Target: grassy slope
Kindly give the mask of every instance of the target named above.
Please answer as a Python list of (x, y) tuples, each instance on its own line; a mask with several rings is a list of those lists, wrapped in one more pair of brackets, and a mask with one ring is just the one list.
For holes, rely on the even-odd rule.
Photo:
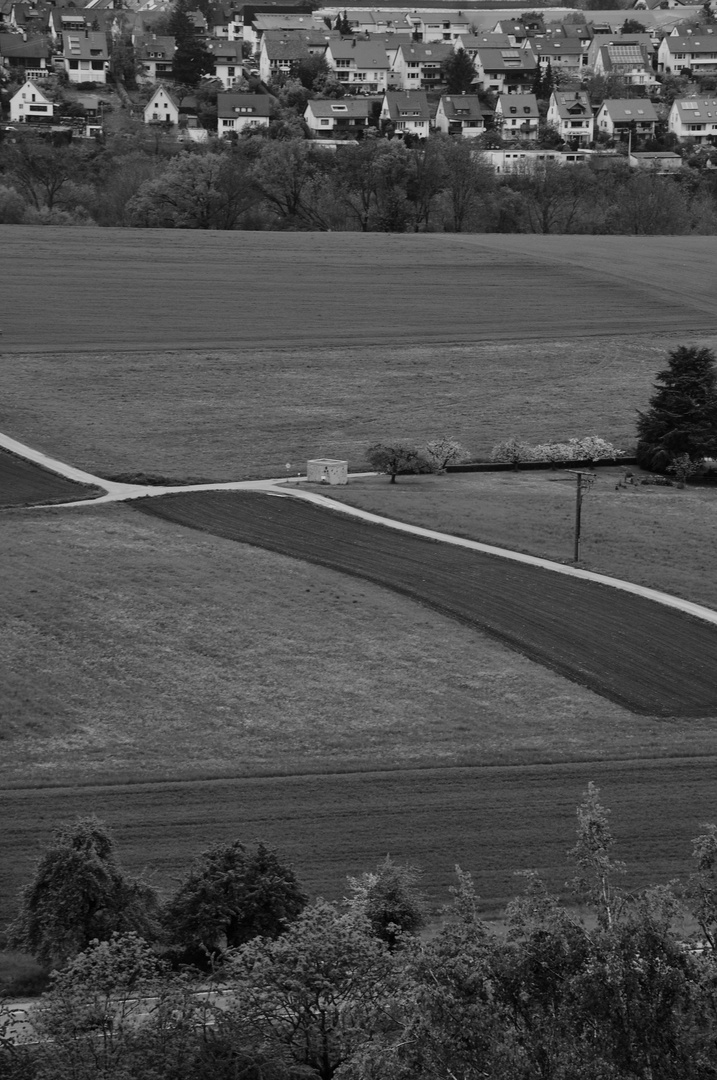
[[(551, 472), (450, 474), (439, 477), (402, 477), (392, 486), (385, 477), (355, 478), (342, 489), (314, 488), (337, 499), (386, 516), (559, 561), (572, 561), (575, 502), (575, 481), (566, 471)], [(615, 489), (625, 470), (599, 468), (595, 485), (583, 499), (581, 557), (584, 567), (658, 589), (717, 608), (717, 582), (713, 571), (714, 537), (717, 524), (717, 490), (711, 487), (665, 488), (638, 485)]]
[[(69, 512), (14, 512), (2, 518), (5, 557), (0, 568), (4, 604), (0, 631), (5, 742), (0, 760), (0, 783), (40, 783), (292, 772), (600, 757), (681, 752), (711, 751), (709, 721), (694, 721), (689, 727), (635, 716), (526, 660), (497, 643), (412, 602), (334, 572), (156, 521), (121, 505)], [(42, 677), (27, 679), (30, 668)]]

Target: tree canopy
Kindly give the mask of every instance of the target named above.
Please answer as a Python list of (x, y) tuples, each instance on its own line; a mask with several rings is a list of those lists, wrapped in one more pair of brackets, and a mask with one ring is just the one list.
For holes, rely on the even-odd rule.
[(668, 366), (658, 373), (654, 393), (649, 400), (650, 409), (638, 413), (637, 431), (638, 435), (637, 456), (640, 465), (652, 471), (665, 472), (677, 456), (686, 455), (693, 461), (717, 454), (717, 373), (714, 353), (706, 347), (682, 345), (668, 354)]

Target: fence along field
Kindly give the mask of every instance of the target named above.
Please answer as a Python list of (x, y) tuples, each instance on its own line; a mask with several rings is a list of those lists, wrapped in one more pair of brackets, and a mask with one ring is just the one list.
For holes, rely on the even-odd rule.
[[(0, 230), (4, 261), (11, 265), (0, 342), (4, 395), (2, 429), (82, 468), (105, 474), (140, 471), (180, 478), (225, 479), (274, 474), (320, 453), (347, 456), (354, 464), (368, 443), (392, 435), (421, 439), (448, 429), (477, 452), (510, 433), (535, 441), (595, 431), (619, 443), (632, 436), (634, 415), (669, 347), (695, 335), (708, 343), (717, 332), (717, 313), (711, 291), (716, 238), (469, 237), (165, 233), (111, 230), (50, 230), (13, 227)], [(425, 841), (413, 811), (426, 795), (423, 772), (404, 787), (389, 779), (389, 811), (374, 814), (374, 797), (360, 780), (350, 812), (339, 822), (311, 779), (295, 781), (306, 795), (290, 801), (296, 827), (290, 835), (265, 818), (226, 811), (242, 782), (204, 825), (198, 844), (215, 838), (219, 825), (244, 836), (251, 825), (269, 840), (291, 835), (298, 872), (308, 845), (319, 849), (308, 879), (334, 890), (344, 868), (360, 870), (386, 852), (427, 864), (430, 886), (442, 891), (450, 862), (467, 850), (481, 868), (480, 838), (499, 821), (470, 795), (455, 854), (448, 840), (459, 828), (429, 800), (436, 841)], [(705, 759), (694, 764), (694, 782), (679, 788), (680, 766), (666, 765), (653, 803), (644, 797), (649, 760), (626, 771), (614, 763), (550, 774), (545, 805), (570, 808), (556, 833), (563, 851), (565, 827), (587, 779), (618, 778), (637, 824), (623, 856), (637, 855), (652, 826), (661, 835), (647, 846), (646, 879), (682, 872), (688, 854), (684, 838), (710, 815), (703, 780), (713, 766)], [(608, 714), (568, 711), (532, 730), (522, 723), (514, 758), (527, 763), (541, 757), (546, 739), (556, 746), (598, 739), (603, 753), (639, 752), (708, 754), (714, 743), (709, 725), (629, 717), (607, 705)], [(162, 799), (159, 785), (131, 806), (125, 788), (108, 816), (121, 835), (133, 826), (135, 859), (144, 864), (163, 849), (174, 869), (186, 859), (175, 821), (177, 798)], [(4, 795), (6, 819), (30, 831), (25, 866), (57, 819), (104, 806), (100, 794), (75, 791)], [(63, 731), (52, 735), (53, 696), (48, 693), (44, 749), (55, 748), (80, 771), (83, 756), (114, 765), (70, 708)], [(72, 624), (72, 582), (88, 574), (81, 541), (74, 537), (74, 562), (55, 591), (51, 540), (42, 555), (49, 614)], [(124, 585), (113, 577), (97, 583), (90, 627), (122, 622), (116, 605)], [(521, 672), (496, 695), (512, 738), (516, 699), (523, 696), (527, 677)], [(93, 668), (82, 636), (67, 635), (69, 657), (83, 677)], [(532, 819), (531, 777), (520, 773), (511, 802)], [(514, 835), (539, 865), (551, 863), (534, 830)], [(126, 523), (107, 517), (117, 548), (133, 545)], [(173, 627), (174, 575), (166, 569), (166, 627)], [(498, 845), (494, 853), (505, 875), (523, 862)], [(308, 805), (327, 822), (312, 839), (305, 836)], [(214, 568), (200, 560), (194, 584), (199, 600)], [(127, 581), (141, 587), (147, 567), (126, 565)], [(23, 865), (14, 842), (4, 865), (19, 875)], [(262, 805), (283, 805), (284, 794), (269, 784)], [(459, 676), (474, 694), (475, 668), (468, 659)], [(387, 826), (398, 798), (404, 800), (398, 832)], [(322, 864), (322, 839), (344, 853)], [(108, 685), (124, 686), (122, 655)], [(72, 522), (95, 511), (50, 512)], [(52, 757), (35, 775), (52, 781)], [(348, 841), (339, 836), (347, 822), (359, 832)], [(35, 555), (26, 553), (28, 594)], [(154, 719), (149, 709), (140, 718), (147, 733)], [(666, 819), (665, 862), (658, 854)], [(149, 824), (162, 841), (145, 840)], [(274, 688), (290, 699), (292, 685)], [(508, 836), (518, 817), (504, 819)], [(116, 716), (103, 719), (121, 733)], [(617, 806), (610, 788), (604, 802)]]

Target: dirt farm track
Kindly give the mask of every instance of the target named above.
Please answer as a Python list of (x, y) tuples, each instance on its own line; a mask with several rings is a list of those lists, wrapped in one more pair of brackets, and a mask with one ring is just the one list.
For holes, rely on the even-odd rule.
[[(660, 359), (677, 343), (717, 343), (717, 237), (632, 237), (226, 233), (0, 226), (0, 376), (0, 431), (98, 477), (162, 476), (168, 485), (277, 476), (310, 456), (346, 456), (356, 468), (368, 444), (391, 436), (399, 417), (406, 441), (453, 433), (479, 453), (510, 434), (540, 442), (551, 424), (570, 434), (598, 433), (625, 445)], [(531, 739), (487, 768), (485, 758), (462, 758), (456, 768), (399, 766), (340, 762), (316, 776), (291, 760), (281, 776), (243, 775), (240, 747), (223, 774), (209, 770), (192, 782), (168, 744), (164, 780), (121, 785), (110, 764), (90, 780), (84, 757), (76, 788), (30, 764), (22, 780), (0, 792), (0, 931), (53, 825), (94, 811), (115, 831), (122, 860), (131, 869), (150, 868), (166, 887), (206, 843), (231, 837), (275, 843), (310, 890), (340, 897), (344, 875), (368, 869), (386, 854), (424, 866), (430, 895), (444, 901), (455, 861), (472, 872), (486, 905), (499, 905), (519, 890), (513, 871), (534, 866), (558, 889), (570, 875), (564, 857), (574, 838), (574, 811), (589, 780), (598, 783), (629, 868), (628, 888), (689, 873), (690, 840), (704, 821), (717, 821), (717, 740), (710, 742), (717, 709), (717, 629), (615, 590), (404, 536), (283, 498), (205, 493), (165, 496), (120, 508), (144, 529), (231, 540), (351, 574), (403, 595), (470, 628), (468, 670), (473, 666), (475, 627), (569, 680), (624, 708), (626, 739), (634, 738), (630, 720), (655, 719), (655, 737), (618, 755), (606, 734), (606, 712), (595, 719), (599, 747), (591, 760), (572, 761), (532, 752), (540, 739), (530, 707)], [(61, 595), (38, 581), (28, 518), (97, 525), (105, 507), (2, 511), (28, 546), (23, 569), (37, 617), (37, 642), (54, 618), (53, 602), (72, 604), (72, 581)], [(76, 487), (0, 457), (0, 505), (76, 497)], [(150, 675), (145, 706), (137, 678), (138, 715), (149, 731), (153, 720)], [(53, 730), (54, 705), (36, 744), (74, 735)], [(99, 578), (109, 610), (123, 583)], [(117, 513), (116, 544), (134, 534)], [(98, 600), (95, 634), (101, 640), (107, 620)], [(92, 665), (80, 645), (69, 666)], [(708, 734), (697, 750), (689, 739), (697, 726)], [(468, 728), (481, 721), (471, 696)], [(207, 729), (191, 717), (204, 751)], [(48, 529), (47, 552), (61, 534)], [(25, 599), (12, 615), (21, 624)], [(126, 737), (145, 754), (142, 738)], [(218, 725), (223, 753), (227, 727)]]

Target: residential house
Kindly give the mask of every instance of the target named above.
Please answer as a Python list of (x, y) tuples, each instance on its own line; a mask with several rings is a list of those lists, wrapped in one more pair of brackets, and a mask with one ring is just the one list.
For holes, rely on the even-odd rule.
[(512, 46), (524, 43), (530, 38), (546, 35), (546, 28), (543, 18), (537, 13), (528, 13), (517, 19), (508, 18), (502, 19), (494, 26), (494, 33), (508, 35)]
[(680, 155), (673, 152), (662, 151), (658, 152), (630, 152), (628, 159), (629, 165), (633, 168), (650, 172), (659, 175), (673, 175), (682, 168), (682, 159)]
[(358, 34), (366, 33), (372, 35), (376, 33), (382, 34), (412, 31), (412, 25), (408, 20), (407, 13), (403, 11), (378, 10), (362, 9), (356, 10), (344, 9), (335, 17), (334, 24), (338, 29), (339, 21), (343, 22), (345, 17), (352, 32)]
[(517, 140), (526, 142), (537, 141), (538, 135), (538, 126), (540, 117), (537, 100), (534, 94), (501, 94), (498, 98), (495, 111), (495, 126), (500, 130), (502, 138), (507, 141)]
[(532, 53), (541, 67), (545, 67), (549, 64), (554, 73), (561, 73), (575, 77), (583, 76), (588, 66), (588, 49), (580, 35), (552, 34), (537, 38), (530, 38), (526, 40), (524, 47)]
[(62, 58), (64, 69), (70, 82), (78, 83), (85, 82), (105, 83), (109, 64), (106, 36), (103, 32), (86, 31), (80, 33), (70, 32), (64, 34), (63, 41)]
[(441, 67), (443, 62), (451, 53), (453, 46), (445, 43), (417, 43), (402, 45), (397, 51), (391, 75), (391, 83), (404, 90), (421, 89), (430, 89), (442, 83)]
[(21, 74), (32, 80), (42, 80), (52, 73), (54, 69), (50, 67), (50, 49), (44, 37), (34, 37), (24, 40), (20, 35), (1, 33), (0, 38), (0, 70), (4, 70), (9, 74), (17, 75)]
[(482, 104), (477, 95), (460, 94), (456, 95), (443, 95), (440, 99), (437, 109), (435, 120), (435, 128), (443, 133), (468, 138), (473, 138), (484, 133), (486, 129), (486, 117), (492, 117), (492, 111)]
[(259, 72), (262, 79), (266, 81), (279, 74), (290, 76), (297, 65), (310, 56), (325, 57), (329, 41), (341, 37), (334, 31), (329, 31), (324, 25), (323, 30), (267, 31), (262, 35), (259, 57)]
[(637, 46), (644, 47), (647, 51), (651, 67), (655, 51), (651, 36), (649, 32), (626, 35), (619, 33), (594, 35), (589, 44), (587, 51), (587, 66), (594, 71), (600, 49), (605, 46), (623, 47), (628, 46), (632, 47)]
[(233, 41), (242, 39), (243, 23), (243, 16), (241, 10), (219, 6), (212, 10), (209, 28), (211, 37)]
[(59, 50), (63, 48), (64, 35), (69, 32), (82, 33), (91, 28), (92, 16), (85, 11), (52, 7), (49, 12), (48, 17), (47, 30), (54, 46)]
[(413, 22), (417, 40), (424, 43), (441, 42), (454, 43), (457, 38), (470, 32), (472, 13), (467, 11), (447, 11), (441, 12), (431, 11), (423, 14), (419, 11), (415, 13)]
[(220, 137), (233, 133), (241, 134), (248, 130), (269, 126), (272, 102), (272, 98), (265, 94), (237, 93), (219, 93), (217, 99), (217, 107), (218, 125), (217, 132)]
[(529, 174), (540, 173), (553, 166), (585, 164), (593, 160), (590, 151), (561, 152), (557, 150), (503, 149), (487, 149), (481, 151), (482, 159), (492, 166), (496, 174)]
[(364, 97), (356, 99), (346, 98), (338, 100), (311, 100), (307, 103), (304, 118), (313, 138), (355, 139), (370, 126), (373, 102), (368, 98)]
[(619, 76), (629, 85), (649, 88), (657, 85), (651, 62), (650, 55), (646, 47), (639, 44), (605, 44), (598, 49), (593, 67), (594, 74), (599, 77)]
[(703, 96), (684, 98), (678, 98), (672, 104), (668, 118), (668, 130), (676, 135), (680, 140), (691, 139), (698, 143), (717, 142), (717, 98)]
[(238, 40), (213, 39), (207, 44), (208, 51), (214, 56), (214, 77), (220, 81), (226, 90), (230, 90), (242, 77), (243, 68), (242, 49), (242, 42)]
[(707, 28), (700, 34), (681, 36), (665, 36), (658, 47), (658, 70), (667, 74), (678, 74), (684, 70), (690, 71), (693, 76), (717, 72), (717, 35)]
[(329, 67), (334, 70), (338, 81), (348, 86), (351, 92), (361, 90), (372, 93), (386, 91), (388, 85), (389, 63), (386, 51), (380, 42), (355, 38), (339, 38), (330, 39), (325, 55), (325, 59)]
[(648, 100), (636, 98), (637, 99), (609, 99), (604, 101), (597, 114), (595, 122), (598, 133), (602, 132), (608, 136), (621, 138), (654, 136), (658, 116), (654, 106)]
[(244, 20), (242, 32), (243, 40), (250, 46), (252, 54), (257, 55), (260, 50), (263, 37), (268, 32), (291, 33), (297, 31), (310, 31), (315, 33), (322, 30), (326, 31), (327, 27), (323, 20), (308, 13), (298, 13), (295, 9), (290, 13), (272, 14), (266, 13), (256, 14), (254, 8), (244, 8)]
[(170, 126), (177, 126), (179, 122), (180, 108), (180, 101), (174, 91), (163, 85), (158, 85), (144, 109), (144, 124), (162, 123)]
[(485, 91), (491, 91), (499, 94), (506, 93), (520, 93), (533, 86), (538, 63), (531, 50), (517, 48), (479, 48), (474, 59), (476, 71), (475, 85)]
[(33, 81), (28, 79), (10, 99), (10, 122), (31, 123), (41, 121), (49, 121), (53, 120), (55, 106)]
[(138, 64), (138, 79), (143, 82), (157, 82), (164, 78), (172, 78), (173, 60), (176, 49), (176, 44), (174, 36), (150, 34), (146, 36), (136, 37), (134, 41), (135, 58)]
[(411, 91), (388, 91), (384, 96), (380, 114), (380, 120), (390, 124), (398, 134), (409, 134), (426, 138), (430, 133), (430, 111), (427, 97), (425, 92), (420, 90)]
[(552, 91), (546, 119), (548, 124), (557, 130), (564, 141), (584, 146), (594, 140), (594, 117), (588, 94), (583, 91)]
[(454, 44), (456, 50), (462, 48), (474, 62), (479, 48), (502, 48), (509, 49), (513, 47), (508, 36), (493, 33), (477, 34), (468, 33), (458, 37)]

